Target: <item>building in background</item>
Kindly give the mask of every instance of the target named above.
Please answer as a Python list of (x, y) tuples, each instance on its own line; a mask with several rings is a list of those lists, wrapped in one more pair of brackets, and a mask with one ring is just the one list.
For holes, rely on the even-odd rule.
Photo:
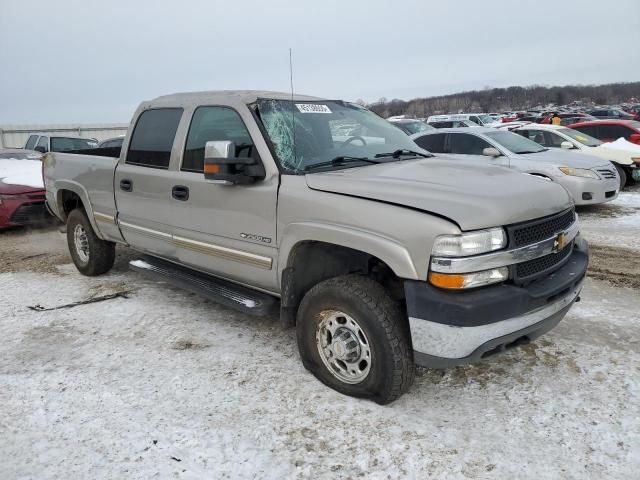
[(0, 148), (22, 148), (31, 133), (42, 133), (54, 135), (76, 135), (87, 138), (93, 138), (99, 141), (125, 134), (129, 125), (126, 123), (116, 124), (44, 124), (22, 125), (0, 125)]

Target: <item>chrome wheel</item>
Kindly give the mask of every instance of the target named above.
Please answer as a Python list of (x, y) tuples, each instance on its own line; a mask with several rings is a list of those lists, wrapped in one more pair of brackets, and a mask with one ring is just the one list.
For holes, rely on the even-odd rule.
[(329, 371), (340, 381), (351, 384), (356, 384), (365, 380), (371, 368), (371, 352), (368, 340), (363, 330), (353, 318), (343, 312), (332, 310), (320, 312), (321, 318), (316, 331), (316, 342), (321, 359)]
[(74, 244), (77, 256), (82, 263), (88, 263), (89, 259), (89, 245), (87, 233), (82, 225), (78, 224), (74, 228), (73, 234), (74, 240)]

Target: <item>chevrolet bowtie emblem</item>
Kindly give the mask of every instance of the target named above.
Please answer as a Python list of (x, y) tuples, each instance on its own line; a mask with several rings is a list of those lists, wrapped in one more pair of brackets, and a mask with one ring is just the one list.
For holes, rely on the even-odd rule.
[(562, 232), (556, 237), (554, 241), (553, 252), (558, 252), (564, 249), (568, 242), (567, 241), (567, 236), (566, 232)]

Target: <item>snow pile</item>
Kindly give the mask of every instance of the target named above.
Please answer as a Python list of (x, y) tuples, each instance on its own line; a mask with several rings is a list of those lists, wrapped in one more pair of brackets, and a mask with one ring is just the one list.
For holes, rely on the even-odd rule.
[(12, 158), (10, 159), (4, 159), (0, 160), (0, 181), (5, 184), (22, 185), (37, 188), (44, 188), (42, 176), (42, 163), (38, 160), (21, 160)]
[(640, 145), (632, 143), (621, 137), (617, 140), (613, 142), (607, 143), (601, 145), (602, 148), (606, 148), (618, 150), (628, 151), (640, 153)]

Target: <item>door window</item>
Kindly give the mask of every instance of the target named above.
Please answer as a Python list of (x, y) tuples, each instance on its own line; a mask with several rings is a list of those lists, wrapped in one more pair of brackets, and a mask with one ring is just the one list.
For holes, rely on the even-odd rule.
[(36, 146), (39, 147), (44, 147), (46, 153), (47, 151), (48, 153), (48, 137), (46, 136), (40, 136)]
[(171, 155), (171, 151), (180, 119), (184, 110), (180, 108), (164, 108), (144, 111), (139, 117), (132, 135), (126, 160), (126, 164), (131, 164), (155, 168), (168, 169)]
[(36, 135), (30, 135), (25, 145), (25, 149), (31, 150), (36, 146), (36, 142), (38, 138), (38, 136)]
[(432, 134), (430, 135), (425, 135), (416, 139), (415, 138), (415, 143), (419, 146), (433, 153), (444, 153), (445, 151), (444, 146), (446, 134)]
[(493, 147), (488, 142), (474, 135), (458, 133), (451, 133), (449, 136), (449, 143), (450, 153), (455, 154), (467, 154), (482, 155), (484, 148)]
[(598, 131), (598, 126), (594, 125), (590, 125), (592, 126), (582, 126), (574, 128), (574, 129), (593, 137), (598, 138), (599, 138)]
[(236, 158), (253, 158), (259, 161), (259, 157), (250, 135), (244, 123), (237, 112), (230, 107), (198, 107), (194, 112), (187, 137), (181, 170), (195, 172), (203, 172), (205, 145), (207, 141), (232, 141), (235, 145)]
[(619, 137), (627, 138), (631, 135), (631, 130), (624, 126), (620, 125), (599, 125), (599, 134), (601, 138), (617, 140)]

